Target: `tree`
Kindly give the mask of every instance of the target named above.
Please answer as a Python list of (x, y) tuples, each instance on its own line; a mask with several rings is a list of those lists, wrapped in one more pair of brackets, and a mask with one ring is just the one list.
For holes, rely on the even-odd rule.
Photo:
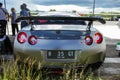
[(51, 12), (52, 11), (57, 11), (54, 9), (50, 9), (49, 11)]
[(72, 10), (73, 14), (74, 13), (78, 12), (76, 10)]

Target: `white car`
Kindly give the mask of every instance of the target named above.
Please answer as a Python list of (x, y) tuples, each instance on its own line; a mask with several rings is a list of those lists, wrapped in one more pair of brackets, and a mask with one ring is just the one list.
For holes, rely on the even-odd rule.
[[(41, 67), (54, 68), (63, 68), (65, 65), (68, 66), (73, 63), (77, 63), (76, 67), (78, 68), (82, 66), (83, 65), (88, 65), (88, 67), (90, 67), (94, 70), (99, 68), (102, 64), (103, 63), (105, 58), (105, 54), (106, 46), (104, 38), (102, 34), (94, 28), (92, 26), (93, 21), (98, 21), (104, 24), (105, 22), (105, 20), (101, 18), (89, 17), (81, 17), (75, 14), (62, 12), (61, 13), (55, 12), (51, 12), (47, 13), (44, 13), (38, 16), (24, 17), (18, 18), (17, 21), (28, 19), (32, 20), (33, 21), (32, 23), (21, 30), (20, 30), (15, 39), (14, 44), (14, 51), (15, 55), (21, 57), (21, 61), (29, 56), (37, 58), (38, 62), (39, 60), (41, 64)], [(88, 21), (88, 23), (85, 22)]]

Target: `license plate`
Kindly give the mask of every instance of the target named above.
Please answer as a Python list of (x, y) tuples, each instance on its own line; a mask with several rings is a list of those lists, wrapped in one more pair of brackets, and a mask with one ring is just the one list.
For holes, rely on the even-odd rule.
[(47, 58), (50, 59), (74, 59), (75, 57), (75, 51), (71, 50), (72, 51), (56, 51), (52, 50), (54, 51), (47, 51)]

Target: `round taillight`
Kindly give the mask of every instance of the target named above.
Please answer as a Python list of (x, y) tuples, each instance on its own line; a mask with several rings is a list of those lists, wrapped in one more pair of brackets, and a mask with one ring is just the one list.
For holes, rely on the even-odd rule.
[(25, 43), (27, 39), (27, 34), (24, 32), (20, 32), (17, 37), (18, 42), (21, 43)]
[(93, 42), (93, 40), (91, 36), (86, 36), (85, 38), (85, 42), (87, 45), (91, 45)]
[(32, 45), (35, 45), (37, 42), (37, 37), (33, 35), (28, 38), (28, 42)]
[(103, 38), (101, 34), (99, 33), (95, 33), (94, 36), (94, 41), (98, 44), (100, 44), (103, 40)]

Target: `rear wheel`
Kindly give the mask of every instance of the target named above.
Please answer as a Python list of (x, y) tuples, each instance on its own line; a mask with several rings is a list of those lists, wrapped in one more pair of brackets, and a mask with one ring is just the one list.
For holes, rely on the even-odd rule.
[(98, 63), (89, 64), (86, 68), (85, 70), (88, 71), (86, 70), (92, 69), (90, 70), (94, 71), (100, 68), (100, 66), (104, 63), (102, 62), (96, 62)]
[(101, 67), (105, 59), (106, 55), (107, 54), (104, 54), (103, 59), (103, 61), (95, 62), (97, 63), (90, 64), (86, 67), (86, 71), (87, 70), (91, 69), (92, 71), (93, 72)]
[(80, 67), (77, 69), (77, 73), (81, 73), (82, 71), (82, 74), (88, 74), (93, 72), (100, 68), (100, 66), (104, 63), (102, 62), (96, 62), (98, 63), (89, 64), (83, 67)]
[(120, 58), (120, 52), (119, 50), (118, 55)]
[(81, 79), (79, 80), (86, 80), (87, 77), (91, 75), (92, 75), (92, 72), (94, 76), (94, 71), (98, 69), (99, 67), (100, 69), (100, 65), (101, 66), (103, 62), (98, 62), (96, 63), (87, 65), (78, 67), (77, 69), (73, 69), (71, 70), (69, 75), (67, 76), (70, 78), (77, 77), (81, 77)]

